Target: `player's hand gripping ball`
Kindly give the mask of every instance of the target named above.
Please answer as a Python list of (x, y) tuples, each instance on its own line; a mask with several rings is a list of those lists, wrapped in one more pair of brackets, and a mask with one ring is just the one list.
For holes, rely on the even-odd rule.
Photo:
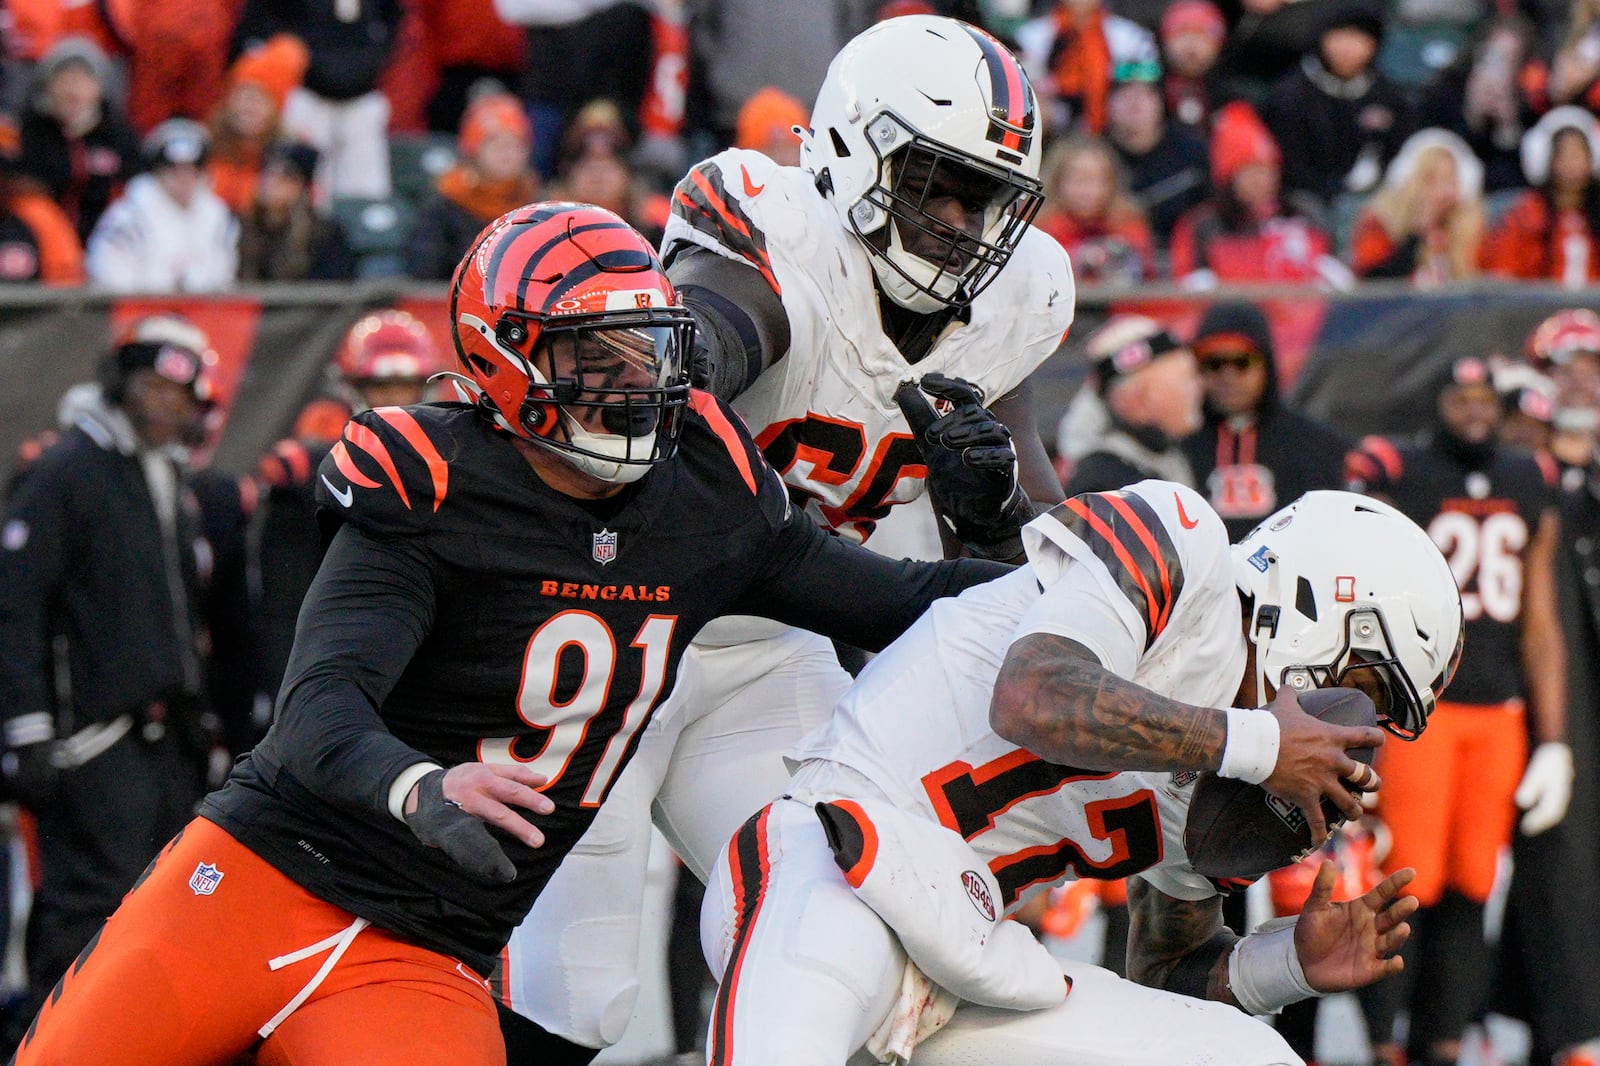
[[(1205, 772), (1194, 782), (1183, 841), (1193, 869), (1205, 876), (1228, 879), (1252, 879), (1301, 860), (1312, 848), (1311, 829), (1302, 811), (1254, 784)], [(1370, 698), (1355, 689), (1333, 688), (1308, 691), (1298, 697), (1299, 706), (1309, 715), (1331, 724), (1350, 726), (1377, 726), (1377, 713)], [(1346, 781), (1355, 794), (1377, 779), (1370, 767), (1375, 753), (1374, 748), (1349, 749), (1349, 755), (1362, 765), (1359, 781)], [(1330, 832), (1346, 820), (1342, 812), (1326, 799), (1321, 804)]]

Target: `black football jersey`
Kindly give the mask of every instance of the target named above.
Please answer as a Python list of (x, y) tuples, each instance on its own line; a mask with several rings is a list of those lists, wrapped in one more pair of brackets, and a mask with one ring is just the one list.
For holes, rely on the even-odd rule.
[[(885, 560), (830, 536), (789, 505), (785, 491), (730, 408), (697, 392), (677, 456), (607, 501), (579, 501), (544, 486), (512, 441), (462, 404), (377, 409), (354, 418), (318, 472), (322, 517), (337, 524), (323, 564), (307, 595), (272, 729), (201, 811), (316, 895), (486, 971), (564, 853), (579, 839), (630, 755), (655, 706), (671, 691), (682, 653), (700, 627), (722, 613), (758, 614), (882, 646), (933, 599), (994, 575), (995, 568)], [(522, 762), (547, 775), (555, 812), (533, 819), (547, 838), (537, 850), (494, 831), (520, 872), (512, 885), (484, 884), (420, 841), (387, 808), (389, 786), (420, 754), (445, 767), (467, 761)]]
[(1350, 457), (1347, 471), (1355, 486), (1384, 496), (1426, 530), (1447, 558), (1461, 592), (1465, 635), (1462, 660), (1444, 698), (1467, 704), (1495, 704), (1523, 695), (1520, 643), (1524, 556), (1544, 511), (1556, 505), (1554, 464), (1513, 449), (1497, 448), (1488, 464), (1471, 467), (1427, 444), (1400, 445), (1381, 438), (1367, 438)]

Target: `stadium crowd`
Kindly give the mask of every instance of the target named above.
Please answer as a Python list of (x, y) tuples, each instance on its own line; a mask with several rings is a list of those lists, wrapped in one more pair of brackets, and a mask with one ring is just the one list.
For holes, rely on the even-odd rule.
[[(338, 0), (4, 0), (0, 30), (0, 280), (138, 293), (209, 294), (259, 282), (446, 281), (484, 224), (532, 200), (565, 199), (604, 206), (659, 243), (677, 183), (692, 163), (732, 144), (793, 166), (825, 68), (842, 44), (874, 21), (915, 13), (950, 14), (986, 28), (1014, 50), (1034, 83), (1044, 129), (1043, 204), (1034, 223), (1068, 250), (1080, 289), (1167, 281), (1196, 292), (1256, 281), (1347, 291), (1367, 279), (1398, 279), (1429, 290), (1481, 277), (1546, 281), (1580, 291), (1600, 280), (1600, 3), (1595, 0), (1092, 0), (890, 1)], [(1068, 493), (1113, 489), (1155, 475), (1204, 492), (1236, 538), (1304, 490), (1352, 485), (1407, 506), (1434, 467), (1472, 475), (1529, 450), (1517, 503), (1523, 540), (1452, 546), (1458, 581), (1483, 583), (1478, 611), (1504, 630), (1476, 659), (1451, 760), (1440, 735), (1384, 775), (1397, 799), (1333, 841), (1355, 896), (1403, 864), (1429, 869), (1412, 970), (1362, 998), (1375, 1063), (1456, 1063), (1467, 1031), (1492, 1007), (1532, 1023), (1530, 1066), (1586, 1066), (1600, 1029), (1600, 985), (1591, 966), (1600, 872), (1594, 857), (1600, 657), (1600, 317), (1578, 309), (1552, 316), (1506, 357), (1460, 352), (1416, 416), (1429, 442), (1414, 453), (1388, 440), (1361, 441), (1292, 410), (1280, 395), (1274, 335), (1295, 312), (1223, 301), (1178, 340), (1147, 318), (1118, 315), (1082, 343), (1087, 381), (1046, 441)], [(84, 678), (39, 672), (54, 650), (30, 645), (29, 706), (4, 708), (9, 796), (34, 812), (43, 872), (27, 937), (28, 996), (12, 1013), (11, 1043), (141, 868), (205, 788), (263, 729), (318, 552), (311, 479), (351, 412), (419, 399), (446, 342), (403, 311), (364, 317), (343, 341), (326, 390), (250, 476), (161, 472), (126, 505), (148, 516), (131, 545), (120, 528), (93, 531), (100, 568), (88, 576), (57, 557), (52, 574), (0, 572), (0, 587), (36, 594), (35, 615), (0, 601), (0, 633), (19, 633), (75, 596), (127, 603), (84, 647), (127, 666), (124, 683), (155, 662), (154, 699), (127, 723), (149, 746), (139, 765), (91, 763), (119, 737), (67, 764), (29, 758), (51, 698), (93, 698)], [(69, 396), (125, 455), (169, 403), (167, 444), (204, 430), (209, 342), (190, 323), (157, 317), (119, 338), (93, 395)], [(1026, 916), (1046, 933), (1070, 934), (1092, 890), (1109, 916), (1108, 966), (1127, 924), (1117, 886), (1057, 892)], [(51, 441), (31, 441), (12, 490), (34, 501), (67, 483), (59, 465), (30, 466)], [(74, 796), (145, 779), (152, 808), (62, 800), (75, 774)], [(1463, 809), (1460, 825), (1430, 819), (1486, 776), (1498, 777), (1488, 810)], [(1273, 878), (1272, 905), (1292, 914), (1310, 891), (1304, 867)], [(176, 564), (189, 521), (211, 545), (204, 573)], [(1316, 1001), (1278, 1020), (1309, 1059)], [(1507, 897), (1497, 957), (1483, 943), (1490, 897)], [(153, 615), (171, 624), (159, 645), (133, 638)], [(0, 545), (16, 554), (31, 528), (6, 523)], [(1519, 872), (1508, 893), (1498, 864), (1509, 847)], [(1440, 516), (1436, 498), (1410, 515), (1425, 526)], [(701, 976), (689, 965), (684, 996), (696, 1005)], [(167, 348), (195, 354), (192, 363), (162, 364)], [(1497, 732), (1483, 733), (1490, 708), (1506, 710)], [(90, 480), (90, 493), (132, 491)]]

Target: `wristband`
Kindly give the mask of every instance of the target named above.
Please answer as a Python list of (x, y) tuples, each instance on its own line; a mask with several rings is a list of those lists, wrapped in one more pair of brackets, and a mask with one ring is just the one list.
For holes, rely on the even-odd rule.
[(387, 796), (387, 811), (398, 820), (405, 823), (404, 803), (411, 790), (422, 778), (435, 771), (444, 768), (433, 762), (421, 762), (412, 765), (401, 771), (392, 783)]
[(1273, 1014), (1289, 1004), (1319, 995), (1306, 980), (1294, 943), (1295, 922), (1267, 931), (1258, 931), (1236, 942), (1228, 961), (1228, 980), (1233, 997), (1244, 1010), (1253, 1015)]
[(1268, 778), (1275, 768), (1279, 751), (1280, 731), (1277, 719), (1267, 711), (1227, 708), (1227, 732), (1221, 764), (1217, 771), (1218, 776), (1239, 779), (1254, 784), (1259, 784)]

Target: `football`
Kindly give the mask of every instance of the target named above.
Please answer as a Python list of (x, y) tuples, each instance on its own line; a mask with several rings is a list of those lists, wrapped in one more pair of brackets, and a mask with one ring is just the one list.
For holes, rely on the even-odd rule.
[[(1312, 847), (1311, 830), (1301, 810), (1269, 794), (1261, 786), (1204, 771), (1194, 782), (1183, 842), (1193, 868), (1204, 876), (1226, 879), (1252, 879), (1297, 861)], [(1308, 691), (1298, 697), (1301, 708), (1314, 717), (1332, 724), (1355, 726), (1376, 726), (1378, 716), (1370, 698), (1355, 689), (1332, 688)], [(1343, 814), (1326, 799), (1322, 810), (1331, 830), (1345, 821)], [(1371, 765), (1375, 748), (1351, 749), (1349, 754), (1359, 762)]]

